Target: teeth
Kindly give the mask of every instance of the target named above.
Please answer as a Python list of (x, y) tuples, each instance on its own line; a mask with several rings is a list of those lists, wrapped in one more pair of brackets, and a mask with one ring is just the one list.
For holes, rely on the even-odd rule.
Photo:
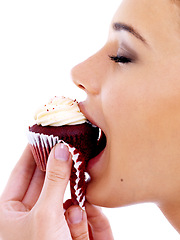
[(99, 135), (97, 140), (98, 142), (101, 137), (102, 131), (99, 127)]
[(92, 127), (95, 127), (96, 129), (97, 126), (93, 124), (88, 120), (86, 122), (92, 125)]
[(91, 179), (90, 175), (88, 174), (90, 173), (85, 172), (85, 182), (88, 183)]

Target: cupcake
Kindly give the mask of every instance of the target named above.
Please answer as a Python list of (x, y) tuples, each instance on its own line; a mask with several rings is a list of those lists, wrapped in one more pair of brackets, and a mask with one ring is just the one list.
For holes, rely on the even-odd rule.
[(28, 133), (28, 138), (34, 158), (39, 169), (46, 172), (46, 167), (49, 154), (52, 148), (58, 143), (62, 141), (67, 145), (72, 155), (73, 163), (70, 180), (70, 186), (71, 192), (72, 202), (84, 208), (85, 197), (86, 189), (86, 174), (85, 174), (88, 161), (90, 159), (97, 155), (101, 149), (105, 146), (105, 137), (103, 133), (100, 139), (100, 132), (99, 128), (91, 124), (82, 113), (81, 113), (76, 100), (72, 100), (68, 98), (62, 97), (55, 97), (42, 107), (36, 112), (35, 117), (36, 124), (30, 127)]

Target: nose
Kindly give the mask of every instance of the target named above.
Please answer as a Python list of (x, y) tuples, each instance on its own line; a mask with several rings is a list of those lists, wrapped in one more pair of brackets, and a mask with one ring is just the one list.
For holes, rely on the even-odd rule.
[(82, 89), (88, 94), (98, 95), (100, 93), (105, 72), (103, 56), (103, 51), (100, 50), (100, 51), (83, 62), (74, 67), (71, 72), (73, 82), (80, 88)]

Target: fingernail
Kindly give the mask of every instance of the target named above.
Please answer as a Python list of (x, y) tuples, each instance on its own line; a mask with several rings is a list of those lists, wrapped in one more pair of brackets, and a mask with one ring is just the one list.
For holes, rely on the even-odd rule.
[(69, 152), (68, 147), (63, 144), (64, 143), (60, 143), (56, 145), (55, 148), (55, 156), (54, 154), (55, 159), (63, 161), (67, 161), (69, 158), (70, 153)]
[(83, 218), (83, 210), (82, 210), (78, 207), (76, 207), (69, 211), (68, 216), (68, 218), (71, 224), (77, 224), (81, 222)]

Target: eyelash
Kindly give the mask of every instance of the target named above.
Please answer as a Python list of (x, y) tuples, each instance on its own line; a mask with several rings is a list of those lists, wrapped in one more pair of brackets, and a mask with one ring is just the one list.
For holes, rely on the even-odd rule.
[(111, 59), (109, 60), (115, 61), (113, 62), (118, 63), (127, 64), (132, 62), (132, 59), (124, 56), (120, 56), (116, 55), (118, 56), (112, 55), (108, 57)]

